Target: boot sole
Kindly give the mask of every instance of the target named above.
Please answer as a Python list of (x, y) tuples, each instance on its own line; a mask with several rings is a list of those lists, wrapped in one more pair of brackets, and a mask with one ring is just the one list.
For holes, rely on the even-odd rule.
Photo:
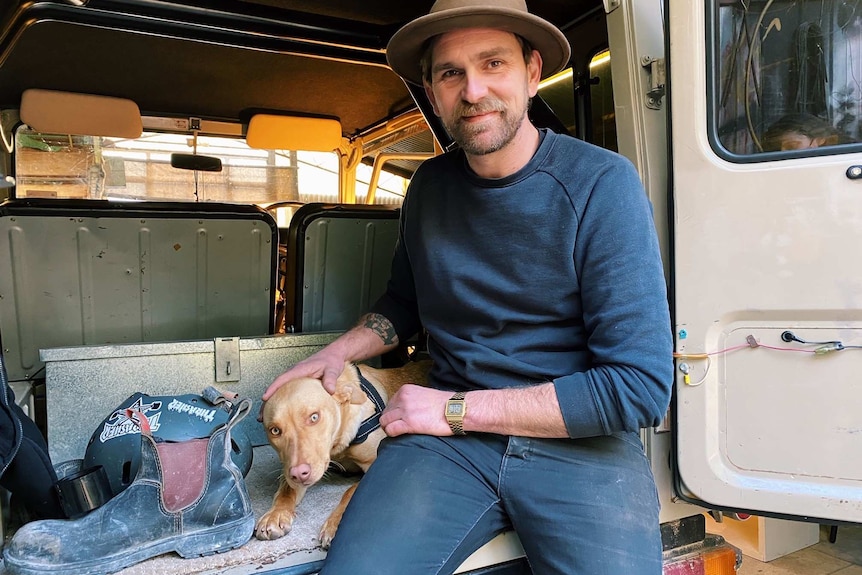
[(245, 518), (201, 532), (174, 536), (124, 554), (82, 562), (60, 565), (34, 564), (18, 561), (11, 557), (5, 557), (5, 567), (11, 575), (105, 575), (116, 572), (126, 567), (169, 552), (175, 552), (184, 558), (200, 557), (228, 551), (241, 546), (251, 539), (255, 523), (255, 519), (253, 514)]

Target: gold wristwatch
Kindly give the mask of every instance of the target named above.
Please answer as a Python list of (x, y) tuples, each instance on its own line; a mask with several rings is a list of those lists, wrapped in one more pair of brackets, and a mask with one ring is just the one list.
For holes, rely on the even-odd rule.
[(446, 402), (445, 417), (454, 435), (466, 435), (463, 426), (463, 420), (466, 413), (466, 401), (465, 403), (466, 392), (457, 392)]

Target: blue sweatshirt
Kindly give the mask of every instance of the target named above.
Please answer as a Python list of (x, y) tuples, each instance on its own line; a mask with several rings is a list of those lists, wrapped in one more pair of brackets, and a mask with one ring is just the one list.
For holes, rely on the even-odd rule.
[(543, 131), (541, 144), (531, 161), (517, 173), (501, 179), (481, 179), (469, 168), (460, 150), (425, 161), (414, 174), (402, 210), (399, 237), (387, 291), (371, 309), (391, 320), (402, 342), (424, 325), (429, 334), (429, 352), (434, 361), (429, 384), (445, 390), (501, 389), (553, 382), (570, 438), (604, 435), (658, 425), (669, 404), (673, 375), (672, 342), (665, 281), (650, 205), (634, 167), (622, 156), (576, 139)]

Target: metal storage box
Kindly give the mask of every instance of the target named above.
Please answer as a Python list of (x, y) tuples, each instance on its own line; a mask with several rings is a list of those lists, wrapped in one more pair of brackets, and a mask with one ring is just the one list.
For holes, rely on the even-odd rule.
[(256, 401), (253, 413), (239, 425), (248, 426), (255, 445), (265, 445), (267, 441), (255, 416), (260, 405), (260, 397), (274, 378), (293, 364), (320, 349), (339, 335), (334, 333), (320, 333), (175, 342), (92, 346), (46, 349), (41, 351), (41, 359), (46, 363), (46, 397), (48, 438), (50, 454), (55, 464), (66, 460), (82, 458), (90, 435), (109, 412), (136, 391), (154, 395), (165, 395), (200, 392), (210, 384), (224, 390), (235, 391)]

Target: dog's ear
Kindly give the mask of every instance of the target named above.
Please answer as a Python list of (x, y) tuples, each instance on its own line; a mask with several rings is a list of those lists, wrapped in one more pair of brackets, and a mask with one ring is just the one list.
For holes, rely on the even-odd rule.
[(364, 392), (356, 386), (351, 384), (345, 384), (339, 386), (333, 395), (338, 403), (345, 403), (349, 402), (358, 405), (364, 403), (367, 398)]

